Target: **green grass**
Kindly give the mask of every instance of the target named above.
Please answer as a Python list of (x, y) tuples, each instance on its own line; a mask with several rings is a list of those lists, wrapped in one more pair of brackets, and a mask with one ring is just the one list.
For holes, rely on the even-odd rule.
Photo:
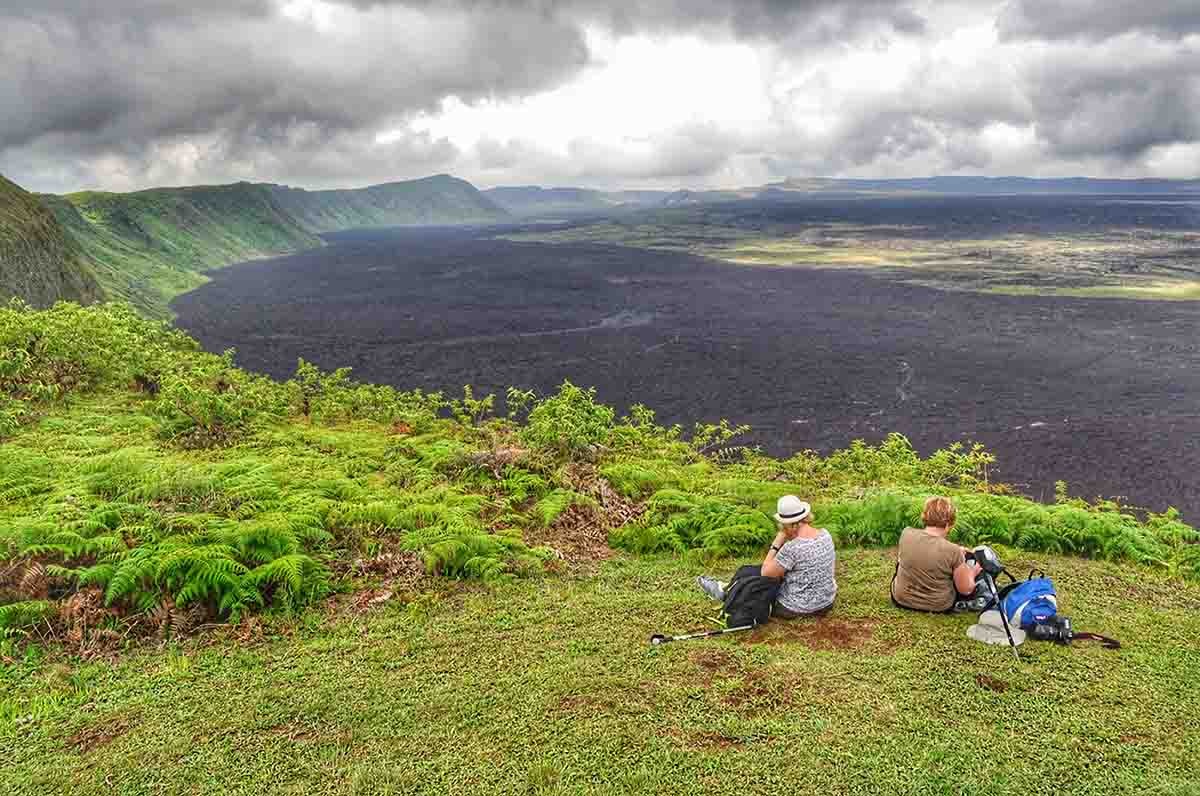
[(1027, 643), (1017, 664), (1006, 651), (966, 639), (969, 618), (920, 616), (897, 611), (885, 599), (892, 561), (884, 552), (843, 550), (839, 556), (839, 604), (822, 624), (841, 640), (824, 642), (811, 622), (775, 623), (751, 636), (650, 647), (649, 634), (702, 626), (712, 607), (690, 582), (698, 572), (732, 568), (733, 560), (704, 565), (681, 558), (615, 559), (592, 577), (519, 581), (489, 589), (449, 588), (411, 604), (389, 603), (363, 617), (316, 613), (270, 628), (264, 641), (240, 644), (223, 631), (202, 639), (130, 655), (115, 664), (23, 661), (5, 666), (0, 775), (11, 793), (316, 793), (343, 794), (731, 792), (751, 781), (757, 793), (792, 788), (831, 793), (1008, 794), (1193, 793), (1200, 767), (1194, 753), (1200, 738), (1200, 592), (1131, 567), (1040, 556), (1013, 555), (1015, 567), (1043, 566), (1054, 575), (1076, 625), (1120, 638), (1121, 651)]
[[(1057, 793), (1194, 793), (1200, 687), (1200, 535), (1171, 511), (1150, 514), (1059, 496), (1047, 506), (1004, 491), (986, 478), (992, 457), (978, 446), (955, 446), (921, 457), (901, 435), (821, 456), (805, 451), (785, 460), (721, 450), (736, 441), (738, 427), (663, 428), (643, 406), (621, 418), (570, 383), (550, 397), (509, 396), (529, 409), (526, 418), (487, 418), (487, 397), (456, 399), (358, 384), (303, 363), (286, 384), (252, 376), (124, 307), (0, 308), (0, 746), (5, 793), (723, 793), (752, 780), (765, 791), (804, 785), (826, 793), (1031, 793), (1053, 781)], [(889, 605), (890, 547), (930, 493), (952, 494), (959, 506), (958, 543), (994, 542), (1013, 571), (1047, 570), (1077, 627), (1122, 639), (1122, 651), (1029, 644), (1021, 661), (965, 638), (969, 618), (908, 615)], [(739, 560), (759, 557), (775, 530), (763, 513), (785, 492), (806, 496), (840, 545), (836, 612), (820, 622), (775, 623), (751, 636), (651, 648), (650, 634), (713, 625), (714, 607), (692, 585), (700, 573), (728, 574)]]

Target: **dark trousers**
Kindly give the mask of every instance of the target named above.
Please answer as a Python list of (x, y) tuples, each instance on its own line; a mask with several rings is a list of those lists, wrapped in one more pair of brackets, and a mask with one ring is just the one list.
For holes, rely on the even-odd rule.
[[(772, 605), (771, 618), (786, 619), (792, 619), (805, 616), (820, 616), (826, 614), (833, 606), (832, 604), (816, 611), (805, 613), (791, 611), (777, 601)], [(740, 577), (757, 577), (761, 575), (761, 565), (750, 564), (739, 567), (729, 582), (731, 584)]]

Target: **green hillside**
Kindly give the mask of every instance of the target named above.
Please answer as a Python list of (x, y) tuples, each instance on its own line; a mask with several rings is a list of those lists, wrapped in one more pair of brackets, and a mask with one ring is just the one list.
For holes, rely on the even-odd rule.
[[(0, 307), (0, 351), (28, 351), (0, 374), (0, 748), (0, 780), (12, 794), (307, 793), (692, 793), (732, 791), (757, 776), (770, 793), (793, 785), (796, 769), (820, 792), (1021, 795), (1052, 789), (1059, 794), (1194, 792), (1200, 686), (1200, 535), (1173, 511), (1139, 516), (1113, 503), (1092, 505), (1062, 493), (1048, 506), (1013, 495), (985, 477), (992, 457), (978, 447), (953, 447), (922, 458), (898, 435), (820, 457), (808, 450), (780, 460), (738, 448), (736, 426), (661, 427), (643, 406), (622, 418), (570, 383), (548, 397), (510, 391), (510, 418), (492, 417), (492, 399), (465, 393), (459, 398), (352, 383), (346, 372), (322, 373), (304, 362), (284, 384), (246, 373), (183, 335), (117, 304), (87, 308), (63, 303), (48, 311)], [(1118, 637), (1122, 650), (1026, 642), (1019, 658), (965, 637), (973, 616), (922, 616), (894, 609), (886, 595), (897, 537), (931, 493), (953, 495), (959, 510), (955, 542), (994, 544), (1014, 572), (1047, 571), (1077, 628)], [(713, 626), (714, 609), (692, 580), (761, 556), (776, 530), (765, 513), (787, 492), (807, 496), (838, 545), (838, 601), (829, 616), (780, 622), (728, 639), (650, 646), (651, 633)]]
[(58, 300), (66, 300), (89, 303), (100, 297), (100, 288), (93, 273), (81, 255), (78, 245), (66, 235), (55, 217), (38, 199), (0, 175), (0, 303), (16, 296), (36, 306), (48, 306)]
[(310, 191), (284, 186), (270, 186), (277, 203), (309, 230), (320, 232), (359, 227), (475, 223), (488, 223), (505, 219), (509, 214), (466, 181), (446, 175), (439, 175), (423, 179), (383, 184), (360, 189)]
[(249, 259), (319, 246), (321, 241), (278, 206), (267, 187), (245, 183), (223, 186), (156, 189), (125, 194), (89, 192), (44, 198), (62, 224), (79, 243), (94, 264), (100, 281), (110, 297), (128, 301), (145, 315), (166, 318), (170, 299), (205, 282), (204, 271)]
[(283, 254), (323, 245), (317, 233), (357, 227), (420, 224), (450, 224), (492, 222), (508, 216), (467, 182), (446, 175), (352, 190), (310, 191), (266, 184), (240, 183), (229, 185), (153, 189), (131, 193), (80, 192), (63, 196), (46, 195), (41, 197), (90, 262), (107, 297), (128, 301), (147, 317), (169, 318), (168, 304), (173, 297), (202, 285), (207, 271), (254, 258)]

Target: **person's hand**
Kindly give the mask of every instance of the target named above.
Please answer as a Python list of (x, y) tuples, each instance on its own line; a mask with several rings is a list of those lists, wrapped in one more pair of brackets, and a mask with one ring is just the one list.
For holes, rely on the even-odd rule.
[(788, 541), (790, 541), (791, 537), (788, 533), (781, 529), (777, 532), (773, 545), (780, 547)]

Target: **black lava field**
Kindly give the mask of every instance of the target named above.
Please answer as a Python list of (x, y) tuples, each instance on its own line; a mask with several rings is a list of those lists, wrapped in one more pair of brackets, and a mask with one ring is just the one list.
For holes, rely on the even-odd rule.
[(1174, 504), (1193, 522), (1200, 520), (1200, 344), (1196, 335), (1200, 306), (1187, 302), (1001, 296), (942, 291), (894, 282), (868, 272), (730, 266), (693, 256), (604, 245), (549, 245), (493, 239), (494, 230), (426, 229), (336, 232), (325, 249), (219, 270), (208, 285), (175, 300), (178, 323), (214, 352), (235, 346), (240, 365), (278, 377), (290, 376), (300, 356), (328, 369), (349, 365), (358, 379), (460, 394), (463, 384), (500, 395), (509, 384), (549, 392), (564, 379), (596, 388), (600, 399), (622, 410), (639, 401), (655, 409), (663, 422), (711, 421), (724, 417), (753, 426), (751, 441), (780, 456), (806, 447), (824, 451), (898, 430), (924, 453), (957, 440), (981, 441), (999, 456), (999, 476), (1035, 498), (1051, 499), (1056, 478), (1083, 497), (1116, 496), (1157, 511)]

